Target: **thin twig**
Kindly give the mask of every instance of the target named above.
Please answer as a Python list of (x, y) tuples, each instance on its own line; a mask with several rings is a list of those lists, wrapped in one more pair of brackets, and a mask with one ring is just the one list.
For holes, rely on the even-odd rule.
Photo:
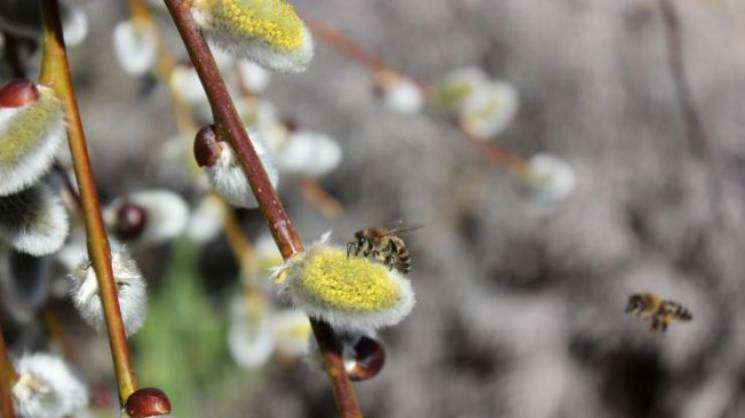
[[(383, 72), (388, 72), (405, 78), (411, 81), (420, 88), (422, 94), (426, 96), (431, 89), (428, 85), (407, 74), (393, 69), (380, 58), (366, 50), (356, 42), (341, 32), (305, 14), (300, 14), (303, 20), (311, 31), (317, 38), (346, 55), (376, 76)], [(459, 130), (467, 140), (481, 149), (483, 155), (494, 163), (510, 171), (522, 171), (527, 164), (524, 159), (483, 138), (478, 138), (470, 133), (457, 121), (453, 121), (452, 126)]]
[(299, 179), (299, 185), (303, 198), (319, 211), (326, 219), (335, 219), (342, 213), (344, 209), (341, 203), (327, 192), (317, 181), (311, 178), (306, 177)]
[(69, 340), (65, 335), (62, 325), (52, 304), (48, 303), (39, 311), (39, 317), (48, 335), (62, 354), (63, 358), (70, 363), (77, 364), (78, 362), (78, 357)]
[(9, 67), (11, 76), (17, 78), (25, 78), (26, 72), (20, 53), (20, 48), (22, 48), (22, 43), (19, 37), (7, 31), (3, 31), (3, 37), (5, 41), (4, 52), (5, 60)]
[[(227, 139), (235, 150), (240, 163), (276, 243), (283, 257), (287, 259), (304, 251), (301, 241), (272, 186), (237, 113), (213, 57), (205, 40), (201, 35), (193, 19), (188, 3), (182, 0), (164, 0), (183, 41), (206, 92), (215, 118), (218, 135)], [(327, 323), (311, 318), (312, 327), (320, 349), (340, 414), (343, 418), (362, 417), (354, 391), (344, 370), (341, 349), (331, 327)]]
[(50, 86), (63, 102), (67, 117), (68, 140), (81, 200), (83, 217), (85, 223), (89, 257), (97, 277), (98, 285), (119, 392), (120, 405), (124, 405), (127, 399), (137, 388), (137, 381), (133, 371), (112, 270), (109, 242), (104, 226), (87, 149), (85, 137), (71, 80), (61, 25), (58, 0), (40, 0), (42, 14), (43, 36), (43, 51), (40, 81)]
[(676, 7), (671, 0), (659, 0), (660, 7), (665, 25), (665, 30), (670, 71), (674, 82), (677, 99), (686, 127), (686, 135), (691, 149), (706, 159), (710, 159), (711, 147), (702, 125), (700, 114), (697, 107), (688, 81), (687, 70), (684, 59), (683, 50), (683, 44), (680, 19)]
[(2, 418), (15, 418), (11, 392), (11, 385), (17, 380), (17, 376), (7, 355), (5, 341), (2, 333), (2, 329), (0, 327), (0, 407), (1, 405)]
[(376, 73), (382, 71), (393, 71), (382, 59), (366, 50), (357, 43), (344, 35), (339, 31), (305, 14), (301, 14), (302, 19), (310, 30), (320, 39), (347, 55), (355, 61), (366, 67)]
[(689, 82), (687, 68), (684, 57), (681, 23), (676, 4), (671, 0), (658, 0), (664, 24), (669, 66), (675, 89), (677, 100), (685, 125), (687, 142), (693, 154), (700, 158), (709, 170), (708, 177), (711, 209), (715, 216), (717, 224), (721, 225), (726, 217), (722, 203), (722, 185), (720, 181), (722, 169), (711, 142), (705, 131), (699, 111)]

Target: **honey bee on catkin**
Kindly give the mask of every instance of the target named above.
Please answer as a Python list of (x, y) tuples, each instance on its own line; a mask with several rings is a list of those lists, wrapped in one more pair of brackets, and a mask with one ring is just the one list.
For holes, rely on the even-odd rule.
[(685, 307), (679, 303), (674, 301), (665, 299), (651, 293), (637, 293), (630, 296), (626, 310), (627, 313), (635, 314), (643, 320), (651, 320), (650, 330), (665, 332), (672, 320), (687, 321), (692, 320), (693, 316), (691, 312)]
[(359, 230), (354, 234), (354, 240), (347, 243), (347, 256), (352, 255), (357, 256), (368, 257), (380, 261), (391, 269), (396, 268), (400, 273), (407, 274), (411, 268), (411, 257), (404, 241), (398, 234), (415, 230), (421, 228), (421, 225), (408, 225), (400, 224), (390, 227), (370, 227)]

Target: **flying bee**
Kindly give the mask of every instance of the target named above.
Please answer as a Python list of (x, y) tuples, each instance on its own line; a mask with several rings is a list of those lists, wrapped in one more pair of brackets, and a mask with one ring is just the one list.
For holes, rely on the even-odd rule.
[(411, 268), (411, 258), (404, 241), (398, 234), (415, 230), (421, 228), (421, 225), (413, 225), (397, 224), (391, 227), (370, 227), (359, 230), (354, 235), (354, 240), (347, 243), (347, 256), (351, 255), (369, 257), (382, 262), (391, 269), (395, 268), (402, 273), (405, 274), (409, 272)]
[(671, 300), (667, 300), (650, 293), (638, 293), (630, 296), (626, 310), (626, 312), (634, 314), (645, 320), (651, 320), (650, 331), (665, 331), (673, 319), (683, 321), (690, 321), (693, 317), (692, 312), (680, 304)]

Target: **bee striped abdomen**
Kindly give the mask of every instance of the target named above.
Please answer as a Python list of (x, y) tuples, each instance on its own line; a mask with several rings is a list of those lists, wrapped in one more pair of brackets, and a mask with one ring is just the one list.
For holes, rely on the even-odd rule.
[(680, 320), (684, 321), (688, 321), (692, 320), (693, 316), (689, 310), (683, 306), (675, 302), (668, 302), (670, 306), (670, 311), (673, 317)]

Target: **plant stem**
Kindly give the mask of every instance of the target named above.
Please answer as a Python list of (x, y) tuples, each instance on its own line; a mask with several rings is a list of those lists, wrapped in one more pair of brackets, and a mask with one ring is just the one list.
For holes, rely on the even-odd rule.
[(65, 335), (62, 325), (59, 320), (52, 304), (48, 303), (39, 311), (39, 317), (50, 339), (55, 343), (62, 354), (63, 358), (70, 363), (77, 364), (79, 361), (78, 357), (69, 340)]
[(681, 22), (678, 10), (674, 1), (670, 0), (658, 0), (662, 15), (665, 32), (669, 68), (674, 85), (677, 102), (685, 125), (686, 135), (689, 147), (696, 157), (700, 158), (709, 171), (708, 183), (709, 183), (710, 206), (716, 218), (716, 223), (720, 225), (728, 216), (723, 206), (722, 199), (723, 192), (720, 180), (722, 172), (721, 162), (705, 130), (688, 78), (687, 68), (685, 63)]
[(2, 334), (2, 330), (0, 327), (0, 406), (1, 418), (15, 418), (11, 392), (11, 385), (17, 380), (17, 376), (10, 361), (7, 356), (6, 348), (4, 338)]
[(340, 202), (332, 196), (315, 180), (311, 178), (306, 177), (299, 179), (299, 184), (301, 192), (305, 200), (309, 202), (314, 207), (327, 219), (335, 219), (342, 213), (344, 209)]
[(233, 210), (233, 207), (228, 204), (224, 199), (220, 198), (223, 214), (223, 230), (230, 249), (239, 266), (243, 275), (247, 272), (248, 263), (253, 255), (253, 249), (250, 243), (245, 237), (242, 231), (238, 219)]
[(25, 78), (25, 67), (20, 56), (21, 41), (17, 36), (7, 31), (3, 31), (2, 35), (5, 41), (4, 53), (4, 57), (10, 71), (12, 77), (17, 78)]
[[(376, 77), (384, 71), (410, 80), (421, 89), (423, 96), (430, 90), (428, 85), (408, 75), (393, 69), (378, 57), (366, 50), (356, 42), (337, 30), (303, 13), (301, 17), (313, 34), (322, 41), (343, 53), (366, 69), (371, 71)], [(459, 130), (469, 141), (480, 148), (483, 155), (493, 162), (505, 168), (511, 172), (521, 172), (526, 166), (525, 160), (521, 157), (511, 153), (500, 147), (481, 138), (476, 138), (465, 129), (460, 123), (454, 122), (453, 126)]]
[(365, 67), (371, 70), (375, 73), (382, 71), (392, 71), (390, 67), (381, 59), (377, 56), (367, 51), (357, 43), (349, 38), (339, 31), (303, 13), (301, 17), (313, 34), (323, 41), (337, 49)]
[[(283, 257), (287, 259), (304, 251), (301, 241), (272, 186), (230, 98), (227, 89), (207, 44), (196, 26), (188, 3), (182, 0), (164, 0), (208, 96), (215, 120), (218, 135), (228, 140), (236, 152), (240, 163), (276, 243)], [(329, 324), (311, 317), (312, 328), (318, 343), (341, 417), (345, 418), (362, 417), (353, 388), (344, 371), (340, 346)]]
[(98, 287), (104, 314), (111, 353), (119, 391), (120, 405), (124, 405), (129, 395), (137, 389), (137, 381), (133, 371), (118, 301), (112, 269), (109, 244), (103, 222), (88, 153), (85, 137), (71, 80), (61, 25), (58, 0), (40, 0), (42, 15), (43, 37), (43, 49), (40, 82), (51, 87), (63, 102), (67, 117), (68, 142), (73, 161), (75, 175), (79, 190), (86, 230), (88, 253), (97, 277)]

